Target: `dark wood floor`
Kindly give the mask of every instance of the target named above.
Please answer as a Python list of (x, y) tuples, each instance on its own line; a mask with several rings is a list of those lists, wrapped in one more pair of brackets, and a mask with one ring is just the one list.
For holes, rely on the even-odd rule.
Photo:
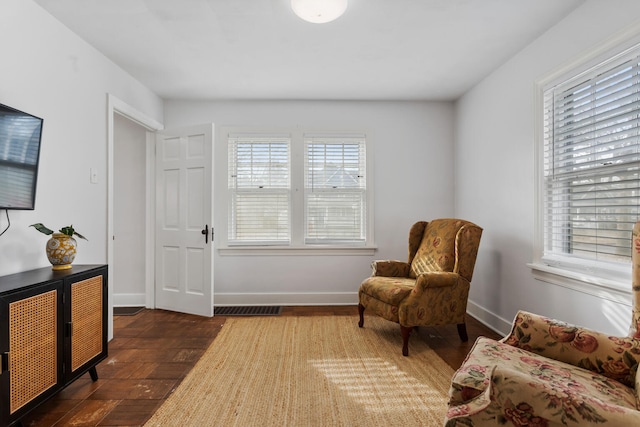
[[(109, 344), (109, 357), (97, 366), (99, 380), (93, 383), (87, 373), (22, 420), (24, 426), (46, 427), (51, 426), (142, 426), (178, 385), (215, 338), (226, 319), (224, 315), (207, 318), (159, 310), (145, 310), (133, 316), (114, 316), (114, 338)], [(459, 367), (476, 338), (481, 335), (499, 338), (495, 333), (469, 316), (467, 323), (469, 341), (465, 343), (460, 342), (455, 325), (436, 327), (422, 327), (411, 339), (422, 339), (455, 369)], [(329, 307), (284, 307), (282, 316), (307, 316), (352, 315), (357, 325), (357, 308), (353, 306), (333, 306)]]

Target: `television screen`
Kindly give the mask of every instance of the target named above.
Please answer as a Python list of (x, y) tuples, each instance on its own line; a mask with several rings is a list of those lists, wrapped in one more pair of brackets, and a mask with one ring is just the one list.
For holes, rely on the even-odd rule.
[(43, 120), (34, 116), (4, 105), (0, 104), (0, 209), (12, 209), (33, 210), (35, 205), (35, 197), (41, 137)]

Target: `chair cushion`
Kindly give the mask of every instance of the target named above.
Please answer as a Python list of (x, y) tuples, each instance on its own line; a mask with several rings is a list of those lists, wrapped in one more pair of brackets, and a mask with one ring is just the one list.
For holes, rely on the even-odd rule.
[(569, 364), (551, 359), (480, 336), (461, 367), (454, 375), (451, 386), (448, 419), (483, 413), (483, 418), (499, 417), (508, 419), (516, 425), (516, 419), (536, 419), (540, 422), (534, 425), (589, 425), (609, 422), (613, 425), (632, 425), (639, 415), (634, 390), (615, 380)]
[(459, 230), (465, 223), (465, 221), (448, 219), (439, 219), (431, 221), (427, 225), (420, 246), (411, 264), (410, 277), (415, 278), (423, 273), (443, 271), (452, 272), (456, 263), (455, 252), (456, 236)]
[(372, 313), (385, 319), (393, 322), (400, 323), (398, 304), (408, 296), (414, 288), (415, 283), (414, 279), (391, 277), (370, 277), (364, 280), (359, 289), (359, 303)]
[(394, 277), (385, 277), (377, 276), (375, 277), (370, 277), (364, 280), (360, 287), (359, 293), (367, 295), (385, 303), (397, 307), (402, 300), (406, 298), (413, 289), (416, 281), (413, 279)]

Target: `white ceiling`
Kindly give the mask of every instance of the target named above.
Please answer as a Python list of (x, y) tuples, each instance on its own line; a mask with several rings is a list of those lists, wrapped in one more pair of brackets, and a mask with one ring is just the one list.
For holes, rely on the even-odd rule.
[(310, 24), (296, 17), (291, 10), (289, 0), (34, 0), (78, 35), (164, 99), (229, 99), (454, 100), (585, 1), (583, 0), (349, 0), (348, 12), (336, 21), (326, 24)]

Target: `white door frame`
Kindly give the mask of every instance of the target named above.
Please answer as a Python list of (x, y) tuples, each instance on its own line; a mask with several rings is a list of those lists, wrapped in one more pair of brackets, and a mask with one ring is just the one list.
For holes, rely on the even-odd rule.
[(114, 125), (114, 114), (118, 114), (147, 129), (146, 142), (146, 184), (145, 207), (146, 214), (145, 247), (145, 284), (146, 308), (155, 308), (154, 295), (154, 245), (155, 205), (155, 139), (154, 132), (164, 129), (164, 125), (149, 117), (111, 94), (107, 94), (107, 130), (108, 146), (107, 169), (107, 193), (108, 197), (107, 206), (108, 211), (107, 230), (108, 295), (108, 340), (113, 339), (113, 271), (114, 247), (113, 243), (114, 233)]

